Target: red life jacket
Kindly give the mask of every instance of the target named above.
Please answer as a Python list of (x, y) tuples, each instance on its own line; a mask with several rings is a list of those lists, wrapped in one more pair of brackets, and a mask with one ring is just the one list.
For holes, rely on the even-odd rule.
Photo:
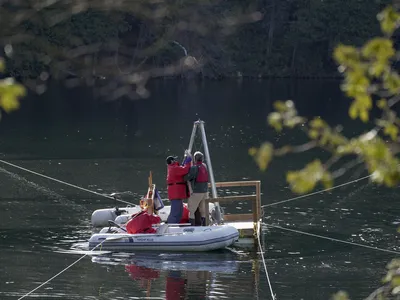
[(167, 174), (167, 184), (168, 196), (169, 200), (184, 199), (189, 198), (187, 182), (184, 181), (184, 176), (189, 172), (190, 166), (190, 162), (183, 166), (180, 166), (178, 162), (168, 165)]
[(205, 183), (209, 181), (209, 177), (207, 167), (204, 163), (200, 162), (199, 162), (196, 164), (198, 168), (197, 179), (196, 177), (196, 182), (202, 183), (203, 182)]

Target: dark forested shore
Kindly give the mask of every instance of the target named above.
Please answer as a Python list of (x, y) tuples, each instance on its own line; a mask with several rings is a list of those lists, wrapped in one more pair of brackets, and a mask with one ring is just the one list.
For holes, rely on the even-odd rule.
[[(376, 15), (388, 1), (336, 0), (325, 1), (307, 0), (294, 0), (230, 1), (188, 1), (183, 4), (177, 1), (151, 5), (146, 1), (122, 1), (118, 5), (108, 6), (90, 1), (73, 1), (68, 5), (60, 1), (39, 9), (27, 6), (3, 5), (0, 32), (3, 44), (12, 44), (13, 55), (8, 56), (8, 71), (17, 78), (29, 78), (46, 77), (43, 72), (54, 77), (84, 77), (103, 78), (130, 75), (143, 70), (156, 70), (148, 77), (195, 76), (211, 78), (242, 77), (264, 78), (269, 77), (286, 77), (309, 78), (338, 77), (337, 67), (332, 58), (332, 51), (338, 43), (360, 45), (373, 36), (379, 34), (379, 26)], [(187, 72), (181, 67), (183, 57), (191, 57), (190, 63), (196, 71)], [(20, 13), (19, 22), (16, 14), (12, 15), (13, 10)]]

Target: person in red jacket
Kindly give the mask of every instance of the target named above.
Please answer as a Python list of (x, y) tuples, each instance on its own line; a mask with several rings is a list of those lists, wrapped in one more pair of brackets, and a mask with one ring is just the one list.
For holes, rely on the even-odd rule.
[(172, 156), (168, 156), (166, 160), (167, 166), (167, 182), (168, 198), (171, 203), (171, 210), (169, 215), (167, 219), (167, 223), (172, 224), (178, 224), (182, 218), (183, 210), (183, 200), (189, 198), (190, 194), (187, 182), (184, 180), (184, 176), (188, 173), (191, 166), (192, 159), (190, 154), (186, 152), (186, 159), (182, 167), (176, 157)]
[(147, 213), (147, 209), (139, 212), (132, 216), (132, 218), (127, 222), (126, 227), (126, 231), (131, 234), (148, 233), (156, 233), (156, 229), (151, 226), (154, 224), (158, 224), (161, 222), (161, 218), (159, 216)]

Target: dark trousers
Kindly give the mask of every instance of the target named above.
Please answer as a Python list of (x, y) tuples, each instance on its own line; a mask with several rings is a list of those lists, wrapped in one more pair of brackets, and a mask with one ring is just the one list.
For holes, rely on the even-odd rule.
[(182, 217), (183, 213), (183, 200), (179, 199), (174, 199), (176, 200), (171, 200), (171, 210), (169, 215), (167, 219), (167, 223), (172, 224), (178, 224), (180, 221)]

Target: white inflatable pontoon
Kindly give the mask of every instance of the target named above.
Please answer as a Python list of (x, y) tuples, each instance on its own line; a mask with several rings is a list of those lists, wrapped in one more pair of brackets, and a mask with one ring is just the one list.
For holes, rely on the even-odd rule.
[(110, 228), (103, 228), (98, 234), (93, 234), (89, 240), (89, 248), (92, 249), (97, 246), (95, 250), (132, 251), (140, 250), (175, 251), (210, 251), (224, 248), (232, 245), (239, 239), (239, 232), (235, 227), (226, 225), (212, 226), (190, 226), (180, 227), (176, 225), (163, 224), (158, 228), (157, 233), (151, 234), (134, 234), (122, 233), (120, 229), (118, 233), (108, 233)]
[[(125, 224), (130, 216), (141, 211), (139, 204), (135, 206), (130, 206), (122, 208), (114, 207), (116, 208), (108, 208), (95, 210), (92, 214), (91, 218), (91, 222), (93, 227), (103, 227), (108, 225), (109, 220), (113, 221), (118, 224)], [(171, 206), (165, 206), (157, 212), (163, 222), (166, 222), (171, 210)], [(210, 220), (214, 220), (215, 208), (214, 203), (209, 203)]]

